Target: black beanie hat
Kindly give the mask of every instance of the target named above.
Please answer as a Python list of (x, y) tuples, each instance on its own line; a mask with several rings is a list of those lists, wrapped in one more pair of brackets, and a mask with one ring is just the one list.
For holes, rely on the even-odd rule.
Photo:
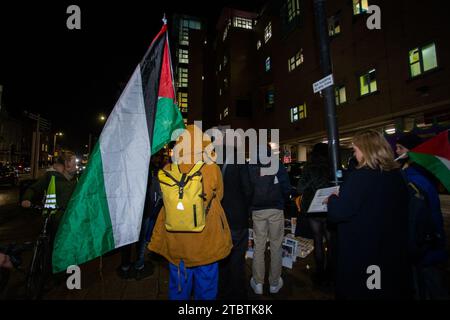
[(397, 140), (397, 144), (401, 145), (409, 150), (413, 149), (417, 146), (421, 144), (423, 142), (421, 138), (417, 135), (413, 133), (411, 133), (403, 136), (398, 139)]

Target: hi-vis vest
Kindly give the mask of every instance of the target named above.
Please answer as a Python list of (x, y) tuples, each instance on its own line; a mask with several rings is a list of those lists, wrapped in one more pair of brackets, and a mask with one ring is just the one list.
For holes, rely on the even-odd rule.
[(209, 203), (205, 209), (205, 195), (203, 191), (203, 178), (200, 170), (203, 167), (204, 163), (200, 161), (186, 174), (180, 172), (179, 165), (171, 164), (168, 170), (161, 169), (158, 174), (158, 178), (160, 183), (166, 215), (165, 224), (167, 230), (175, 232), (200, 232), (204, 229), (206, 221), (206, 216), (209, 210), (212, 200)]
[(45, 209), (49, 209), (56, 210), (57, 206), (56, 199), (56, 193), (55, 180), (55, 176), (52, 176), (49, 184), (47, 190), (45, 197), (45, 201), (44, 206)]

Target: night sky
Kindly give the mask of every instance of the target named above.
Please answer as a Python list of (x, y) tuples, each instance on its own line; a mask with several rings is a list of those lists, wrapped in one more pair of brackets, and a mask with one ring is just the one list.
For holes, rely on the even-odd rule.
[[(109, 114), (137, 64), (139, 63), (151, 41), (162, 26), (161, 19), (165, 11), (168, 17), (174, 12), (190, 14), (207, 18), (214, 23), (224, 5), (247, 10), (261, 7), (262, 0), (242, 1), (225, 0), (215, 1), (94, 1), (90, 1), (60, 1), (56, 2), (40, 1), (1, 1), (0, 7), (0, 83), (4, 86), (3, 105), (9, 113), (17, 115), (26, 110), (40, 114), (52, 122), (52, 131), (61, 130), (65, 134), (61, 143), (65, 146), (79, 152), (88, 141), (89, 132), (99, 135), (102, 125), (98, 119), (100, 113)], [(70, 4), (78, 4), (81, 9), (81, 30), (68, 30), (66, 26), (67, 15), (66, 10)]]

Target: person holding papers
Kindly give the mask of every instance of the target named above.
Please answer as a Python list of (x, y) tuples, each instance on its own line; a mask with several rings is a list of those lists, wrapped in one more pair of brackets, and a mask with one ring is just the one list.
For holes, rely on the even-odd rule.
[(331, 195), (328, 199), (328, 220), (338, 225), (336, 297), (340, 299), (411, 299), (411, 275), (408, 260), (408, 190), (401, 174), (399, 166), (394, 160), (394, 154), (388, 143), (381, 134), (374, 130), (370, 130), (357, 134), (353, 139), (353, 149), (358, 162), (357, 169), (350, 174), (340, 189), (339, 194)]
[[(298, 193), (302, 196), (300, 215), (305, 215), (313, 233), (314, 245), (315, 271), (312, 277), (313, 281), (316, 285), (322, 285), (326, 279), (331, 280), (332, 276), (331, 259), (331, 255), (332, 249), (330, 245), (331, 234), (327, 225), (326, 212), (311, 212), (310, 208), (314, 197), (318, 189), (325, 188), (331, 186), (330, 169), (328, 157), (328, 145), (324, 143), (319, 143), (313, 146), (309, 161), (305, 165), (300, 176), (297, 188)], [(325, 251), (324, 238), (326, 239), (327, 251)], [(300, 223), (296, 226), (300, 228)]]

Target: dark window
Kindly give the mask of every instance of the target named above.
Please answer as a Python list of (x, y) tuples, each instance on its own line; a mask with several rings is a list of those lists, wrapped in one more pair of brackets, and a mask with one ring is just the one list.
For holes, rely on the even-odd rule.
[(239, 99), (237, 100), (236, 101), (236, 116), (239, 117), (251, 117), (252, 115), (252, 106), (250, 100), (246, 99)]

